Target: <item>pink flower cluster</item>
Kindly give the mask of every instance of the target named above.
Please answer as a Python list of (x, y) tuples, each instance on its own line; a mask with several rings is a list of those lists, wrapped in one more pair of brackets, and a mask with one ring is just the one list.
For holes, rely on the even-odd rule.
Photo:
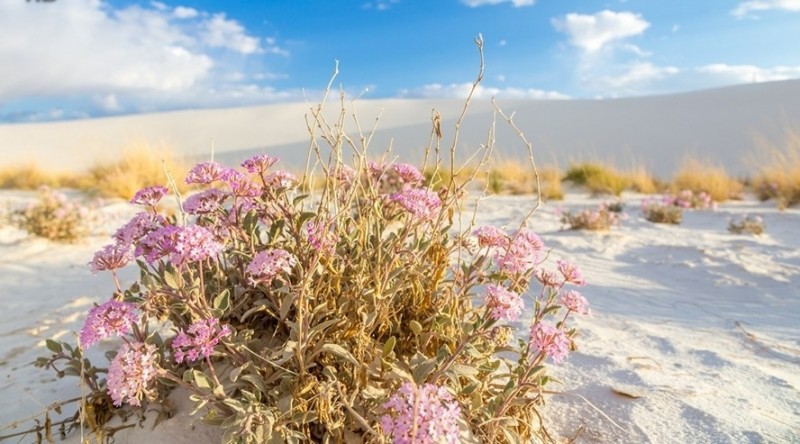
[(98, 306), (93, 307), (90, 311), (79, 334), (79, 338), (80, 344), (83, 349), (87, 349), (105, 339), (126, 334), (132, 331), (132, 325), (137, 322), (138, 316), (135, 305), (131, 303), (110, 300)]
[(435, 218), (441, 205), (441, 201), (437, 193), (426, 189), (418, 189), (413, 188), (409, 189), (405, 189), (397, 193), (394, 193), (389, 196), (390, 201), (396, 202), (416, 218), (422, 221), (427, 221)]
[(210, 184), (216, 181), (223, 180), (224, 178), (224, 173), (229, 169), (216, 162), (202, 162), (193, 167), (186, 176), (185, 181), (188, 184)]
[(224, 249), (223, 245), (217, 241), (213, 233), (204, 227), (196, 225), (189, 225), (178, 230), (175, 237), (171, 259), (174, 265), (179, 266), (185, 263), (192, 263), (202, 261), (214, 257)]
[(188, 214), (197, 215), (210, 214), (221, 208), (221, 204), (228, 198), (228, 195), (218, 189), (212, 188), (207, 190), (194, 194), (186, 198), (183, 203), (183, 208)]
[(212, 317), (211, 319), (201, 320), (192, 324), (184, 331), (179, 332), (173, 341), (172, 346), (174, 357), (176, 363), (191, 362), (197, 361), (198, 359), (210, 357), (214, 348), (219, 342), (223, 338), (231, 334), (231, 330), (227, 325), (220, 327), (218, 319)]
[(410, 382), (406, 382), (398, 390), (383, 406), (389, 412), (381, 418), (381, 426), (385, 434), (392, 437), (392, 444), (439, 444), (443, 443), (454, 444), (459, 443), (459, 433), (458, 424), (461, 413), (460, 408), (457, 403), (446, 389), (432, 384), (425, 384), (419, 387)]
[(511, 240), (505, 251), (498, 252), (496, 259), (499, 267), (503, 271), (515, 274), (522, 273), (532, 269), (538, 264), (544, 249), (544, 244), (538, 235), (526, 228), (521, 228)]
[(168, 189), (163, 186), (149, 186), (151, 187), (146, 187), (136, 192), (134, 196), (131, 200), (131, 203), (138, 204), (146, 206), (155, 207), (162, 198), (168, 193)]
[(573, 290), (563, 291), (560, 297), (560, 302), (570, 311), (585, 315), (589, 314), (588, 301), (577, 291)]
[(148, 385), (158, 374), (156, 346), (139, 342), (123, 344), (110, 364), (107, 379), (108, 393), (111, 397), (115, 406), (119, 407), (126, 401), (133, 406), (140, 406), (141, 399), (148, 394)]
[(119, 269), (125, 267), (132, 259), (129, 246), (122, 244), (116, 243), (107, 245), (95, 253), (93, 259), (89, 264), (92, 271), (95, 274), (100, 271), (109, 271)]
[(249, 178), (246, 174), (234, 169), (226, 169), (222, 174), (222, 179), (231, 189), (233, 195), (241, 197), (256, 197), (261, 195), (261, 188)]
[(179, 227), (171, 225), (167, 225), (149, 232), (137, 242), (134, 252), (134, 257), (144, 257), (147, 262), (151, 264), (172, 253), (176, 238), (178, 233), (181, 229)]
[(406, 163), (398, 163), (392, 165), (391, 169), (395, 172), (403, 184), (415, 186), (423, 183), (424, 177), (420, 171), (413, 165)]
[(306, 237), (310, 245), (316, 250), (321, 253), (332, 254), (335, 250), (337, 242), (336, 235), (329, 227), (328, 225), (322, 221), (309, 221), (305, 227), (305, 231)]
[(298, 181), (297, 177), (286, 171), (280, 170), (275, 172), (268, 175), (265, 179), (266, 183), (272, 187), (277, 189), (284, 188), (290, 188), (294, 186)]
[(244, 161), (241, 165), (243, 167), (249, 172), (255, 174), (259, 174), (263, 175), (268, 169), (279, 161), (279, 159), (265, 154), (260, 154), (252, 157)]
[(297, 262), (295, 257), (287, 251), (280, 249), (269, 249), (257, 253), (247, 267), (246, 270), (250, 278), (250, 282), (254, 285), (261, 283), (269, 283), (277, 276), (281, 273), (289, 273)]
[(488, 247), (490, 248), (495, 247), (507, 247), (509, 242), (508, 235), (501, 229), (495, 226), (482, 226), (473, 230), (472, 234), (477, 237), (479, 246), (483, 248)]
[(524, 307), (524, 301), (520, 295), (501, 286), (491, 284), (487, 286), (485, 301), (487, 306), (491, 311), (491, 317), (496, 320), (502, 320), (515, 321), (523, 311)]
[(557, 260), (557, 266), (562, 275), (566, 281), (575, 285), (582, 286), (586, 283), (579, 268), (574, 264), (565, 260)]
[(139, 212), (130, 221), (118, 229), (113, 236), (118, 244), (129, 247), (146, 235), (153, 231), (165, 226), (167, 222), (162, 215), (145, 212)]
[(563, 330), (549, 323), (543, 321), (535, 324), (531, 327), (530, 336), (530, 346), (533, 351), (543, 353), (551, 357), (555, 363), (562, 363), (570, 351), (570, 346), (571, 342)]
[(675, 196), (669, 196), (665, 199), (669, 204), (684, 208), (706, 209), (713, 208), (713, 202), (711, 197), (707, 192), (703, 191), (696, 194), (691, 189), (687, 189), (682, 191)]

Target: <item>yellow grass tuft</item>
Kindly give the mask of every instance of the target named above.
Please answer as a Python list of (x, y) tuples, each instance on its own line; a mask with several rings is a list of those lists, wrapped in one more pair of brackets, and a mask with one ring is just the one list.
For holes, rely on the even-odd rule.
[(148, 146), (127, 148), (117, 160), (93, 166), (86, 175), (81, 187), (105, 197), (118, 197), (129, 200), (135, 192), (146, 186), (159, 185), (167, 185), (168, 180), (164, 168), (165, 164), (181, 191), (187, 189), (182, 180), (190, 168), (170, 150), (162, 147), (156, 148)]
[(663, 184), (653, 177), (651, 173), (643, 166), (639, 165), (635, 165), (627, 169), (622, 173), (626, 179), (627, 183), (627, 188), (633, 191), (644, 194), (652, 194), (660, 192), (665, 188)]
[(780, 147), (764, 139), (758, 141), (759, 150), (753, 161), (756, 173), (752, 181), (753, 188), (761, 200), (776, 199), (781, 207), (788, 207), (800, 204), (800, 131), (787, 131), (785, 140)]
[(739, 181), (734, 179), (729, 176), (724, 167), (715, 165), (708, 161), (704, 162), (697, 159), (689, 158), (684, 161), (678, 172), (674, 175), (671, 186), (671, 190), (675, 193), (688, 189), (696, 193), (704, 191), (710, 195), (713, 201), (718, 202), (722, 202), (734, 198), (740, 198), (743, 191), (743, 184)]
[(79, 179), (76, 175), (65, 173), (57, 173), (42, 169), (34, 163), (26, 164), (26, 165), (7, 167), (0, 169), (0, 188), (5, 189), (10, 189), (33, 190), (45, 186), (52, 188), (71, 187), (75, 187)]
[[(488, 191), (495, 194), (532, 194), (537, 192), (536, 177), (532, 168), (527, 160), (517, 160), (505, 159), (493, 163), (488, 174), (478, 175), (479, 179), (484, 181)], [(538, 168), (539, 178), (542, 198), (548, 200), (558, 200), (563, 199), (563, 190), (561, 184), (561, 172), (556, 166), (544, 166)]]
[(580, 186), (584, 186), (594, 195), (599, 195), (608, 194), (619, 196), (628, 186), (628, 179), (613, 167), (594, 162), (585, 162), (571, 165), (567, 170), (564, 179)]

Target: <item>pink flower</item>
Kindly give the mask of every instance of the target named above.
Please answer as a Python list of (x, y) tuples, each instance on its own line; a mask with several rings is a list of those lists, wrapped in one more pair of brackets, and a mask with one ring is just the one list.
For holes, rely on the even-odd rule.
[(530, 338), (530, 348), (536, 352), (544, 353), (552, 358), (554, 362), (561, 363), (565, 359), (569, 352), (570, 346), (570, 340), (564, 332), (564, 331), (547, 322), (539, 322), (531, 327)]
[(220, 206), (228, 196), (227, 194), (217, 189), (212, 188), (207, 190), (194, 194), (186, 198), (183, 204), (183, 209), (188, 213), (193, 215), (208, 214), (212, 213), (220, 208)]
[(583, 286), (586, 282), (582, 275), (582, 274), (578, 267), (574, 264), (564, 260), (557, 260), (557, 264), (559, 270), (563, 276), (566, 282), (569, 282), (579, 286)]
[(445, 388), (430, 384), (425, 384), (419, 387), (410, 382), (406, 382), (398, 390), (383, 406), (389, 412), (381, 418), (381, 426), (384, 433), (392, 437), (392, 443), (399, 444), (437, 444), (441, 443), (454, 444), (459, 443), (459, 431), (458, 424), (461, 414), (459, 405)]
[(245, 168), (248, 172), (256, 174), (263, 174), (272, 166), (279, 161), (279, 159), (265, 154), (260, 154), (252, 157), (244, 161), (241, 166)]
[(174, 248), (177, 235), (181, 230), (180, 228), (172, 225), (167, 225), (150, 232), (143, 237), (138, 243), (134, 251), (134, 256), (139, 257), (143, 256), (147, 262), (151, 264), (168, 255), (174, 252)]
[(151, 232), (156, 230), (168, 224), (162, 215), (145, 212), (139, 212), (130, 221), (117, 230), (113, 236), (117, 243), (126, 246), (130, 246), (137, 242), (143, 237)]
[(92, 272), (96, 274), (98, 271), (114, 270), (122, 268), (128, 264), (132, 258), (130, 251), (130, 246), (117, 243), (113, 244), (107, 245), (95, 253), (91, 262), (89, 262)]
[(255, 183), (245, 174), (239, 171), (232, 169), (226, 169), (222, 174), (222, 178), (228, 185), (235, 196), (244, 197), (256, 197), (261, 195), (261, 188)]
[(569, 311), (573, 311), (579, 314), (589, 314), (588, 301), (577, 291), (573, 290), (569, 290), (562, 293), (560, 300), (561, 304), (565, 306)]
[(541, 239), (535, 233), (530, 230), (523, 228), (512, 238), (508, 247), (504, 252), (498, 252), (496, 259), (501, 270), (507, 272), (515, 274), (524, 272), (533, 268), (538, 264), (541, 254), (544, 249), (544, 245)]
[(349, 184), (356, 178), (357, 174), (355, 170), (351, 167), (345, 164), (338, 164), (336, 170), (335, 176), (338, 181)]
[(172, 253), (171, 260), (175, 266), (179, 266), (185, 263), (192, 263), (202, 261), (206, 259), (214, 257), (224, 249), (223, 245), (217, 241), (212, 232), (202, 226), (194, 225), (190, 225), (177, 231), (171, 253)]
[(336, 235), (324, 221), (309, 221), (305, 227), (306, 237), (310, 245), (316, 250), (322, 253), (331, 254), (335, 251), (337, 242)]
[(539, 282), (544, 286), (555, 287), (559, 286), (563, 282), (557, 276), (554, 272), (540, 268), (535, 271), (534, 275)]
[(406, 163), (396, 163), (398, 164), (393, 164), (391, 168), (397, 175), (404, 184), (412, 185), (416, 185), (420, 184), (424, 181), (424, 177), (416, 167), (410, 164)]
[(156, 345), (137, 342), (123, 344), (109, 366), (107, 379), (108, 393), (111, 397), (115, 406), (119, 407), (126, 401), (133, 406), (139, 406), (142, 398), (148, 395), (149, 391), (147, 387), (152, 380), (158, 375)]
[(113, 336), (120, 336), (128, 333), (132, 331), (132, 325), (136, 323), (138, 319), (135, 304), (111, 300), (101, 305), (91, 308), (79, 335), (81, 348), (86, 349), (96, 344), (102, 340), (107, 339)]
[(216, 162), (202, 162), (193, 167), (187, 175), (184, 181), (188, 184), (209, 184), (223, 179), (223, 173), (228, 169)]
[(173, 341), (172, 346), (174, 357), (176, 363), (191, 362), (197, 361), (198, 359), (210, 357), (214, 348), (219, 342), (223, 338), (231, 334), (231, 330), (227, 325), (220, 327), (218, 319), (212, 317), (211, 319), (201, 320), (192, 324), (184, 331), (179, 332)]
[(370, 177), (374, 180), (378, 180), (384, 173), (386, 169), (386, 165), (379, 163), (375, 161), (369, 161), (367, 165), (368, 169), (370, 173)]
[(396, 202), (415, 217), (423, 221), (434, 219), (437, 215), (438, 211), (441, 206), (441, 201), (437, 193), (426, 189), (406, 189), (390, 195), (390, 201)]
[(508, 235), (500, 228), (493, 226), (482, 226), (473, 230), (472, 234), (478, 238), (479, 247), (504, 247), (508, 246), (509, 240)]
[(491, 284), (487, 286), (487, 290), (485, 300), (486, 305), (491, 309), (491, 317), (496, 320), (502, 320), (515, 321), (524, 309), (524, 302), (520, 295), (514, 292), (510, 291), (503, 287)]
[(290, 188), (294, 186), (298, 181), (298, 180), (293, 174), (286, 171), (279, 170), (267, 176), (265, 180), (268, 184), (274, 188), (278, 189), (283, 188)]
[(269, 249), (257, 253), (246, 269), (247, 272), (250, 277), (250, 282), (254, 285), (264, 282), (269, 283), (277, 276), (281, 273), (290, 273), (292, 269), (296, 264), (296, 258), (290, 253), (281, 249)]
[(138, 204), (146, 206), (155, 207), (162, 198), (168, 193), (168, 189), (163, 186), (149, 186), (151, 187), (146, 187), (136, 192), (130, 202), (134, 204)]

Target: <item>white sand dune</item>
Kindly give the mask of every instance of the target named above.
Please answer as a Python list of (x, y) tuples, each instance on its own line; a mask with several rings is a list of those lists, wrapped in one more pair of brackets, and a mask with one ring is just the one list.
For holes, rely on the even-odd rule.
[[(800, 210), (777, 211), (773, 205), (748, 200), (722, 204), (717, 211), (688, 212), (681, 226), (660, 226), (642, 220), (638, 213), (639, 195), (624, 195), (630, 219), (608, 233), (562, 231), (557, 211), (597, 205), (598, 199), (571, 192), (564, 202), (547, 203), (533, 216), (532, 225), (552, 250), (550, 259), (569, 258), (581, 266), (589, 284), (581, 290), (590, 302), (593, 316), (577, 318), (579, 351), (572, 353), (564, 364), (550, 366), (550, 372), (561, 382), (548, 388), (561, 393), (550, 395), (543, 412), (550, 432), (564, 440), (577, 436), (577, 443), (785, 443), (800, 442), (800, 236)], [(85, 265), (95, 250), (105, 243), (109, 230), (135, 210), (125, 204), (113, 203), (101, 207), (108, 217), (105, 231), (77, 246), (60, 246), (27, 237), (16, 229), (0, 228), (0, 298), (4, 307), (0, 320), (0, 426), (41, 411), (45, 404), (79, 395), (76, 379), (56, 380), (51, 373), (31, 366), (34, 357), (47, 354), (43, 340), (57, 335), (67, 339), (77, 331), (91, 302), (108, 299), (112, 286), (109, 275), (93, 276)], [(153, 430), (137, 428), (119, 433), (117, 443), (218, 443), (218, 433), (198, 425), (183, 409), (183, 414)], [(528, 197), (495, 197), (483, 202), (478, 223), (504, 224), (520, 219), (533, 200)], [(762, 214), (768, 231), (759, 237), (729, 234), (725, 228), (731, 215)], [(32, 198), (30, 193), (2, 192), (0, 202), (23, 202)], [(135, 277), (131, 269), (122, 275), (128, 282)]]
[[(800, 80), (788, 80), (669, 95), (611, 100), (504, 100), (499, 102), (506, 112), (515, 112), (518, 125), (535, 143), (540, 162), (558, 161), (564, 164), (570, 160), (591, 158), (626, 165), (632, 161), (646, 166), (661, 177), (670, 177), (686, 154), (717, 161), (736, 174), (745, 174), (749, 165), (743, 160), (756, 150), (755, 137), (781, 141), (787, 129), (800, 130)], [(241, 108), (186, 111), (62, 122), (0, 125), (1, 165), (35, 161), (41, 166), (56, 169), (81, 169), (100, 159), (110, 159), (126, 147), (145, 144), (169, 147), (188, 156), (207, 156), (213, 139), (219, 158), (231, 162), (244, 158), (255, 151), (276, 153), (289, 162), (299, 163), (305, 156), (308, 139), (303, 115), (308, 114), (309, 104), (297, 103)], [(452, 138), (452, 125), (463, 107), (460, 100), (392, 100), (357, 100), (355, 107), (363, 129), (368, 131), (383, 109), (382, 120), (371, 148), (377, 154), (390, 145), (401, 159), (415, 160), (420, 158), (429, 136), (431, 112), (434, 108), (442, 112), (445, 147)], [(463, 128), (458, 150), (465, 155), (485, 140), (493, 108), (487, 100), (475, 100)], [(523, 147), (515, 138), (506, 137), (497, 147), (500, 154), (511, 158), (523, 156)], [(351, 116), (353, 105), (347, 101), (348, 113), (346, 127), (352, 134), (357, 130)], [(327, 104), (330, 117), (339, 109), (338, 97)], [(500, 137), (511, 134), (505, 125), (497, 125)]]

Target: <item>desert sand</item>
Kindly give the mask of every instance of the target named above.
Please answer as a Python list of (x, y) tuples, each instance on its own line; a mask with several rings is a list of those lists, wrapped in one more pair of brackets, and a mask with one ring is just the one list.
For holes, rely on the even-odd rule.
[[(680, 226), (655, 225), (645, 221), (637, 211), (642, 195), (623, 194), (628, 220), (606, 233), (563, 230), (558, 212), (596, 206), (601, 200), (572, 189), (562, 201), (546, 202), (533, 216), (531, 226), (551, 249), (550, 262), (566, 257), (581, 266), (588, 283), (582, 290), (594, 314), (577, 319), (579, 348), (563, 364), (549, 366), (555, 379), (543, 411), (548, 431), (560, 440), (582, 443), (689, 443), (800, 442), (800, 209), (777, 210), (774, 202), (760, 203), (751, 198), (723, 203), (715, 211), (689, 211)], [(753, 136), (780, 137), (789, 123), (800, 124), (800, 81), (787, 81), (667, 96), (607, 101), (515, 102), (501, 104), (506, 111), (515, 111), (518, 124), (535, 142), (539, 162), (582, 155), (624, 160), (631, 154), (665, 176), (679, 164), (684, 153), (695, 151), (742, 173), (742, 157), (754, 149)], [(53, 373), (32, 367), (34, 358), (48, 354), (43, 342), (48, 338), (70, 339), (78, 331), (92, 303), (107, 300), (113, 288), (109, 275), (93, 275), (86, 264), (116, 228), (137, 210), (119, 199), (96, 202), (102, 218), (93, 235), (77, 245), (62, 245), (31, 238), (16, 228), (0, 226), (0, 415), (0, 436), (15, 432), (6, 425), (41, 412), (48, 404), (81, 395), (76, 378), (56, 379)], [(43, 166), (79, 169), (138, 140), (165, 143), (186, 156), (205, 157), (213, 137), (219, 161), (231, 162), (259, 151), (283, 157), (306, 156), (305, 103), (240, 109), (192, 111), (46, 124), (0, 125), (0, 139), (4, 142), (2, 166), (33, 160)], [(462, 103), (395, 100), (357, 103), (363, 126), (367, 129), (384, 108), (381, 129), (373, 144), (380, 150), (391, 141), (397, 155), (413, 157), (410, 150), (426, 145), (432, 107), (443, 111), (446, 140)], [(156, 428), (131, 428), (117, 434), (116, 443), (219, 443), (219, 432), (199, 426), (199, 418), (188, 416), (185, 401), (182, 414)], [(534, 202), (532, 197), (491, 197), (480, 203), (479, 224), (514, 225)], [(492, 106), (477, 101), (460, 140), (473, 149), (485, 139)], [(766, 233), (759, 236), (730, 234), (726, 229), (729, 217), (760, 214), (766, 222)], [(35, 199), (29, 192), (1, 191), (0, 207), (21, 206)], [(516, 156), (522, 148), (516, 138), (498, 138), (498, 151)], [(137, 272), (130, 267), (120, 274), (130, 284)], [(91, 357), (102, 360), (102, 352), (115, 347), (106, 343)], [(29, 420), (15, 430), (32, 426)], [(35, 440), (31, 434), (19, 442)]]

